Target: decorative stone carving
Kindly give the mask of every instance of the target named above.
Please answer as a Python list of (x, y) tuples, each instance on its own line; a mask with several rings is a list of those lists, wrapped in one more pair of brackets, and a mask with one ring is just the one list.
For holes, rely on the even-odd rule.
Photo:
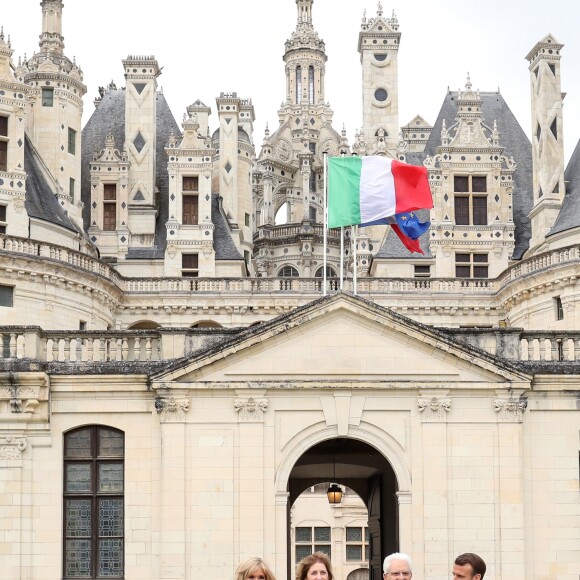
[(8, 436), (4, 437), (0, 437), (0, 460), (14, 460), (20, 458), (27, 445), (25, 437), (17, 437)]
[(494, 409), (497, 414), (500, 422), (523, 422), (523, 413), (527, 407), (527, 399), (523, 398), (517, 399), (510, 397), (508, 398), (498, 398), (494, 400)]
[(4, 387), (0, 389), (0, 400), (5, 399), (9, 399), (10, 409), (12, 413), (34, 413), (39, 405), (39, 389), (28, 386), (21, 387), (15, 386), (8, 387)]
[(259, 422), (263, 420), (264, 413), (268, 407), (268, 399), (263, 398), (257, 399), (252, 397), (245, 399), (234, 399), (234, 409), (238, 414), (239, 422)]
[(190, 399), (177, 399), (173, 397), (162, 397), (160, 396), (155, 398), (155, 408), (160, 417), (160, 421), (169, 423), (172, 422), (176, 423), (185, 421), (185, 413), (189, 410), (190, 403)]
[(425, 421), (444, 421), (446, 418), (446, 414), (450, 412), (451, 408), (451, 399), (447, 398), (439, 398), (435, 397), (429, 398), (419, 398), (417, 402), (419, 412), (422, 414), (422, 419)]

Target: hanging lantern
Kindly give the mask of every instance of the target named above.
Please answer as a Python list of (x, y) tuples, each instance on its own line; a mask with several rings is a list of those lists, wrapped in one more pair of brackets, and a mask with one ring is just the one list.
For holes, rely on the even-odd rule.
[(340, 486), (334, 483), (329, 486), (327, 493), (328, 500), (330, 504), (340, 504), (342, 499), (343, 492)]

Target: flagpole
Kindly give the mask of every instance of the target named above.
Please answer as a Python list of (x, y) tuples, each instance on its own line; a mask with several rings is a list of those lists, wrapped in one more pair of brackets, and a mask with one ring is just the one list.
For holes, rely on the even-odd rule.
[(344, 263), (344, 228), (345, 227), (341, 226), (340, 231), (340, 285), (340, 289), (342, 292), (343, 288)]
[(352, 228), (353, 248), (353, 279), (354, 295), (357, 295), (357, 234), (358, 226), (354, 225)]
[(326, 296), (327, 292), (327, 229), (328, 225), (327, 204), (327, 152), (323, 152), (323, 157), (323, 227), (323, 296)]

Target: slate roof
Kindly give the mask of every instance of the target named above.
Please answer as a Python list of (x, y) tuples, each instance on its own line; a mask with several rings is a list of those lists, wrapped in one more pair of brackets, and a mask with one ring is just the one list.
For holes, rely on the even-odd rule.
[(211, 214), (212, 222), (214, 226), (214, 241), (213, 243), (216, 256), (216, 260), (242, 260), (243, 258), (234, 243), (229, 232), (229, 226), (222, 205), (222, 198), (217, 194), (212, 194)]
[(25, 206), (28, 216), (49, 222), (75, 232), (82, 233), (70, 219), (67, 213), (55, 197), (54, 190), (45, 177), (41, 164), (35, 149), (28, 136), (25, 136), (24, 145), (24, 169), (27, 175), (26, 184)]
[(556, 220), (548, 235), (549, 236), (571, 229), (576, 228), (580, 226), (580, 140), (574, 151), (566, 168), (564, 177), (566, 184), (566, 194), (564, 197), (562, 207)]
[[(82, 132), (82, 172), (81, 183), (82, 199), (85, 204), (83, 215), (85, 228), (89, 228), (90, 212), (90, 174), (89, 167), (95, 151), (100, 152), (104, 147), (106, 137), (110, 131), (114, 137), (116, 148), (121, 151), (125, 140), (125, 90), (109, 90), (104, 95), (99, 105), (85, 126)], [(169, 214), (167, 157), (164, 149), (170, 134), (180, 135), (181, 132), (162, 93), (157, 93), (157, 102), (156, 183), (159, 193), (159, 211), (156, 221), (155, 241), (153, 248), (133, 248), (128, 250), (127, 259), (159, 260), (163, 259), (167, 243), (167, 235), (166, 224)], [(243, 259), (234, 245), (226, 218), (221, 209), (217, 194), (212, 196), (212, 221), (214, 225), (214, 246), (217, 260), (239, 260)]]
[[(505, 148), (504, 153), (507, 157), (513, 156), (518, 168), (514, 174), (513, 211), (514, 222), (516, 227), (513, 259), (521, 259), (528, 247), (531, 234), (531, 224), (528, 215), (533, 206), (532, 161), (531, 143), (501, 94), (497, 92), (481, 92), (480, 96), (482, 100), (482, 117), (485, 124), (491, 128), (496, 119), (500, 138), (499, 145)], [(407, 162), (416, 165), (422, 165), (424, 158), (437, 154), (437, 147), (441, 142), (441, 129), (444, 118), (448, 128), (454, 123), (457, 113), (457, 92), (449, 91), (445, 97), (437, 119), (423, 153), (407, 153)], [(387, 258), (409, 258), (409, 254), (396, 235), (390, 233), (376, 257)], [(427, 233), (420, 238), (420, 243), (425, 252), (425, 257), (432, 257), (428, 254)], [(413, 254), (413, 259), (422, 258), (417, 254)]]
[[(251, 144), (250, 138), (247, 132), (243, 129), (242, 125), (238, 125), (238, 142), (241, 143)], [(211, 137), (211, 141), (213, 149), (219, 149), (220, 139), (220, 130), (218, 127), (213, 133)]]

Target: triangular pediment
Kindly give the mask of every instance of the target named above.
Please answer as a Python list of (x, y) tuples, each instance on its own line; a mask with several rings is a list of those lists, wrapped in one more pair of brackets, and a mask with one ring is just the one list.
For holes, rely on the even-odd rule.
[(443, 334), (372, 303), (347, 294), (339, 294), (316, 301), (263, 325), (249, 329), (238, 336), (197, 354), (152, 378), (155, 383), (171, 382), (228, 384), (266, 382), (305, 382), (362, 384), (422, 382), (426, 384), (467, 384), (528, 383), (529, 377), (483, 351), (462, 344)]
[(410, 120), (408, 124), (402, 127), (402, 129), (414, 130), (415, 129), (432, 129), (432, 125), (427, 122), (421, 115), (417, 115), (412, 119)]
[(377, 15), (372, 21), (364, 33), (371, 34), (377, 34), (384, 35), (385, 32), (394, 32), (389, 19), (387, 19), (380, 15)]

